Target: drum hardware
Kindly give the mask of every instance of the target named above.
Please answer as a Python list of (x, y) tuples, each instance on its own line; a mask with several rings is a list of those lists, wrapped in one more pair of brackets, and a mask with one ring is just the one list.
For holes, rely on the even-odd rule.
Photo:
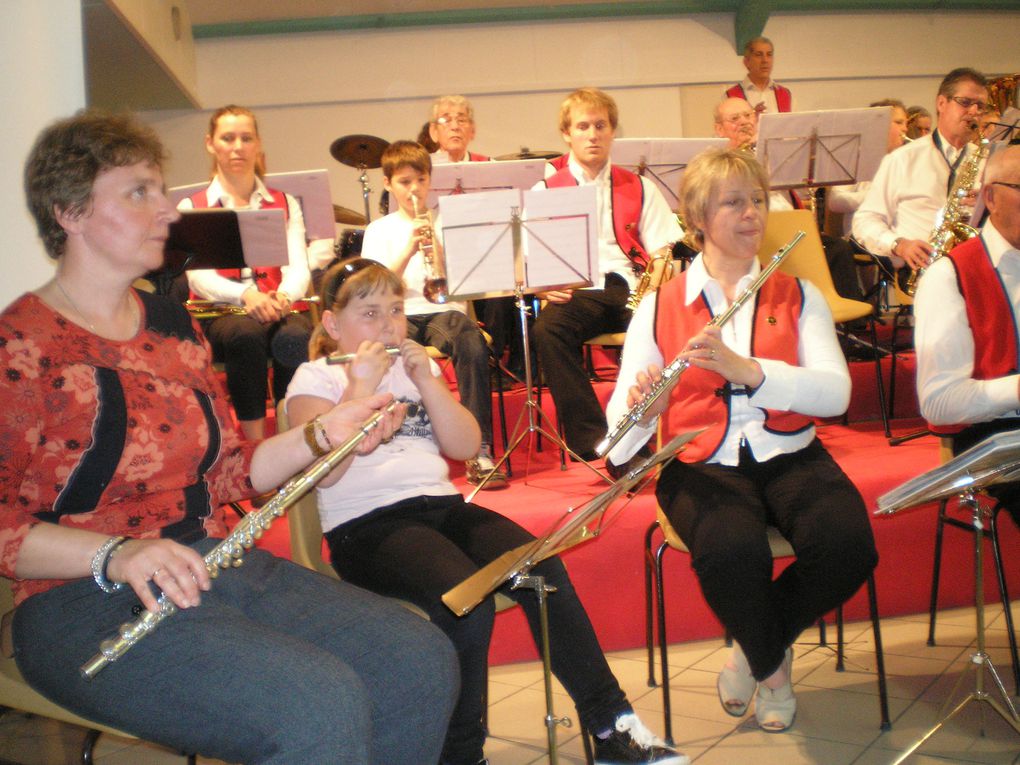
[(530, 150), (527, 146), (522, 146), (519, 152), (500, 155), (495, 157), (496, 160), (501, 161), (525, 160), (534, 159), (553, 159), (562, 155), (564, 152), (560, 151), (544, 150)]
[(368, 135), (355, 134), (341, 137), (333, 141), (329, 150), (334, 159), (341, 163), (355, 168), (360, 171), (359, 181), (362, 187), (362, 193), (365, 209), (365, 218), (361, 225), (371, 220), (369, 201), (371, 189), (368, 183), (367, 170), (381, 167), (381, 156), (390, 143), (383, 139)]
[(365, 216), (358, 212), (339, 205), (333, 204), (334, 219), (336, 223), (343, 225), (364, 226), (367, 222)]

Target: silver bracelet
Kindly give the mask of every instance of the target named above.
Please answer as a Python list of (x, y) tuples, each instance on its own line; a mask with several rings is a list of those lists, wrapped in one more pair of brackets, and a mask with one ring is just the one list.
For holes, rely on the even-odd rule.
[(91, 560), (91, 570), (96, 583), (105, 593), (112, 593), (119, 590), (123, 587), (123, 583), (111, 583), (106, 577), (106, 570), (109, 559), (117, 547), (127, 540), (124, 536), (111, 536), (98, 549)]

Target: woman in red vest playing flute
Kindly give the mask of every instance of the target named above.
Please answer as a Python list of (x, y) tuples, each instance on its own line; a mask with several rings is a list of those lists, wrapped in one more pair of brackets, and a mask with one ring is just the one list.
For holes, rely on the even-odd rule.
[[(695, 230), (703, 249), (685, 272), (662, 287), (636, 310), (627, 335), (619, 381), (609, 405), (608, 420), (614, 423), (661, 379), (661, 367), (679, 355), (691, 364), (677, 384), (648, 409), (646, 420), (631, 430), (609, 454), (613, 463), (622, 464), (656, 431), (660, 418), (664, 441), (679, 433), (706, 428), (658, 477), (658, 503), (688, 548), (706, 600), (736, 641), (718, 679), (719, 700), (728, 715), (743, 716), (753, 699), (758, 725), (767, 732), (782, 732), (791, 726), (797, 709), (791, 683), (792, 643), (802, 630), (854, 594), (878, 561), (868, 517), (860, 494), (817, 439), (812, 418), (840, 415), (849, 404), (850, 378), (826, 301), (813, 285), (778, 271), (722, 326), (706, 326), (753, 283), (761, 270), (758, 258), (768, 211), (768, 177), (754, 158), (729, 148), (704, 151), (687, 167), (680, 193), (683, 217)], [(774, 580), (766, 527), (775, 526), (796, 550), (796, 561)]]

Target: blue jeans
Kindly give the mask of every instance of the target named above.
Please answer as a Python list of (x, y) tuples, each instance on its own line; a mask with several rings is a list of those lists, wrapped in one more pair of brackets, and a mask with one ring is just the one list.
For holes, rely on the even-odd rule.
[[(172, 616), (89, 682), (80, 677), (78, 667), (96, 652), (100, 641), (115, 634), (120, 623), (133, 620), (132, 609), (138, 599), (129, 588), (108, 596), (90, 580), (80, 580), (31, 597), (16, 610), (13, 624), (17, 665), (29, 684), (52, 700), (84, 716), (178, 750), (234, 762), (272, 764), (324, 763), (429, 765), (437, 762), (458, 687), (458, 666), (451, 644), (436, 627), (391, 601), (309, 571), (262, 551), (248, 551), (240, 568), (222, 572), (197, 608), (185, 609)], [(194, 546), (203, 553), (213, 546), (211, 539)]]

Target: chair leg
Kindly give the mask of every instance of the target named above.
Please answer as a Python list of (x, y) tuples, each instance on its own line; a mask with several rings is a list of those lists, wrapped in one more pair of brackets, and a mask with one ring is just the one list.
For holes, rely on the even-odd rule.
[(828, 647), (827, 632), (827, 626), (823, 618), (818, 619), (819, 643), (819, 647)]
[(645, 533), (643, 554), (644, 564), (645, 606), (645, 629), (648, 675), (647, 683), (649, 687), (656, 687), (654, 652), (654, 639), (653, 584), (654, 557), (652, 549), (653, 534), (658, 527), (658, 523), (653, 521)]
[(876, 671), (879, 688), (881, 722), (880, 727), (883, 731), (891, 729), (888, 704), (888, 694), (884, 661), (884, 653), (882, 643), (874, 573), (868, 576), (867, 582), (870, 616), (872, 624), (876, 659)]
[(580, 736), (581, 736), (586, 765), (594, 765), (594, 754), (593, 750), (592, 737), (589, 731), (583, 726), (580, 727)]
[(1020, 697), (1020, 658), (1018, 658), (1018, 651), (1016, 634), (1012, 617), (1011, 607), (999, 541), (997, 519), (1000, 506), (993, 508), (990, 518), (990, 533), (997, 576), (1004, 613), (1007, 632), (1011, 655), (1014, 681), (1015, 694)]
[(94, 761), (94, 748), (102, 732), (91, 728), (87, 732), (81, 748), (81, 761), (82, 765), (93, 765)]
[(836, 613), (837, 646), (836, 653), (837, 659), (836, 672), (845, 672), (844, 651), (844, 644), (845, 646), (844, 635), (843, 606), (841, 603), (837, 608)]
[(885, 393), (884, 378), (882, 373), (881, 360), (881, 356), (878, 345), (876, 321), (873, 315), (869, 321), (871, 340), (873, 347), (873, 354), (876, 372), (877, 384), (877, 390), (879, 401), (879, 406), (883, 422), (884, 429), (884, 433), (887, 439), (891, 437), (890, 421), (890, 413), (887, 412), (887, 405)]
[(656, 583), (658, 614), (658, 625), (663, 701), (664, 727), (664, 738), (668, 745), (673, 745), (671, 718), (671, 706), (668, 659), (668, 649), (666, 631), (664, 582), (663, 569), (663, 556), (669, 545), (664, 541), (658, 549), (656, 555), (655, 575)]
[(944, 498), (940, 503), (937, 519), (934, 553), (933, 572), (929, 609), (929, 629), (927, 641), (927, 646), (935, 646), (935, 628), (941, 565), (942, 547), (948, 500)]

